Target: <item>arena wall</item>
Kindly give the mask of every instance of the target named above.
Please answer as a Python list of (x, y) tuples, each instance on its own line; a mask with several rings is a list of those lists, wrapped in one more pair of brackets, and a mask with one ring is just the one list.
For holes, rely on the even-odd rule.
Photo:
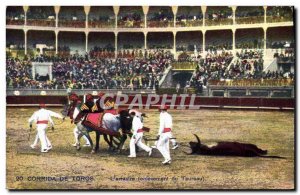
[[(225, 97), (209, 97), (191, 96), (187, 96), (184, 102), (186, 108), (193, 103), (194, 109), (196, 105), (198, 108), (236, 108), (269, 109), (293, 110), (295, 106), (295, 98), (270, 98), (252, 97), (254, 98), (246, 97), (227, 98)], [(6, 99), (7, 106), (36, 106), (40, 103), (45, 103), (50, 106), (62, 106), (67, 100), (67, 96), (43, 96), (7, 96)], [(131, 101), (132, 103), (135, 95), (129, 95), (128, 101), (125, 103), (120, 105), (120, 107), (128, 107)], [(178, 95), (176, 98), (174, 108), (179, 108), (180, 106), (182, 97)], [(156, 108), (161, 105), (162, 100), (163, 96), (158, 96), (160, 97), (159, 101), (155, 104), (151, 104), (150, 108)], [(142, 100), (142, 105), (146, 104), (148, 95), (140, 95)], [(171, 101), (172, 96), (168, 94), (167, 99)], [(136, 103), (134, 107), (140, 107)]]

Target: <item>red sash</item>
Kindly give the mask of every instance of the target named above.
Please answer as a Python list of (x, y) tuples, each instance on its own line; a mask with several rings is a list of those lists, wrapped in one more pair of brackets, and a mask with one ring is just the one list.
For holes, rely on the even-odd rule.
[(171, 128), (164, 128), (163, 133), (170, 132), (171, 132)]
[(37, 124), (48, 124), (48, 120), (40, 120), (42, 121), (37, 121), (36, 125)]

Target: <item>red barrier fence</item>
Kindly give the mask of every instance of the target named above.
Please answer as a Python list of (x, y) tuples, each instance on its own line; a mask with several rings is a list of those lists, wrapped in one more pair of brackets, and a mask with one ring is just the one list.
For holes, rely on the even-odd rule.
[[(245, 97), (236, 98), (216, 97), (206, 97), (196, 96), (194, 100), (191, 96), (185, 98), (184, 104), (187, 108), (192, 101), (193, 106), (208, 107), (239, 107), (243, 108), (249, 107), (262, 108), (260, 107), (269, 108), (277, 108), (281, 109), (283, 108), (287, 108), (291, 109), (295, 107), (295, 98), (267, 98), (255, 97), (251, 98)], [(62, 96), (6, 96), (7, 106), (14, 105), (36, 105), (40, 103), (45, 103), (48, 105), (61, 105), (66, 101), (66, 97)], [(139, 102), (133, 102), (135, 96), (131, 95), (126, 103), (123, 103), (119, 106), (128, 106), (131, 102), (135, 105), (139, 105)], [(174, 104), (175, 108), (181, 105), (182, 96), (177, 96)], [(152, 108), (159, 106), (161, 104), (163, 97), (159, 96), (160, 98), (158, 102), (149, 106)], [(142, 105), (146, 104), (148, 97), (147, 95), (141, 95)], [(167, 100), (171, 100), (172, 96), (168, 94)], [(170, 101), (165, 104), (170, 105)], [(121, 97), (120, 101), (124, 100)]]

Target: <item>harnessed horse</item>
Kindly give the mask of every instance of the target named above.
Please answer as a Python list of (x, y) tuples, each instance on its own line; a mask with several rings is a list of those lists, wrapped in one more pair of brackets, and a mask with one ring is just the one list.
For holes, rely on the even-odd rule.
[[(92, 149), (92, 153), (93, 153), (99, 150), (100, 135), (102, 134), (104, 137), (104, 139), (108, 144), (110, 148), (115, 148), (113, 144), (114, 142), (117, 146), (116, 149), (120, 151), (123, 146), (124, 142), (126, 141), (128, 132), (130, 132), (132, 125), (132, 119), (129, 114), (128, 110), (121, 110), (117, 115), (109, 113), (95, 113), (101, 115), (101, 124), (99, 124), (93, 128), (85, 126), (85, 123), (87, 116), (83, 117), (78, 121), (75, 121), (78, 131), (78, 133), (76, 149), (79, 150), (81, 149), (80, 144), (80, 140), (83, 135), (85, 135), (91, 144)], [(63, 116), (68, 116), (72, 119), (76, 119), (77, 116), (80, 112), (79, 106), (81, 105), (76, 102), (71, 103), (73, 104), (68, 104), (64, 106), (64, 110), (62, 112)], [(92, 140), (89, 134), (90, 131), (95, 131), (96, 135), (96, 142), (95, 149)], [(119, 129), (122, 129), (121, 134), (119, 133)], [(109, 134), (109, 139), (107, 138)], [(117, 138), (117, 140), (113, 138)]]

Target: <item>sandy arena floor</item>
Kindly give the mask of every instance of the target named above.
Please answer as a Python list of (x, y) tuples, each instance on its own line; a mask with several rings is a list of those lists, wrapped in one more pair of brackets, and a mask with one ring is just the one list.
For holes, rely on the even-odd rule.
[[(185, 155), (183, 146), (171, 153), (173, 161), (170, 166), (161, 166), (162, 158), (158, 151), (154, 151), (153, 157), (148, 157), (146, 152), (139, 152), (137, 159), (128, 158), (129, 151), (125, 150), (120, 154), (109, 153), (102, 137), (100, 153), (90, 155), (90, 148), (84, 148), (78, 151), (70, 145), (74, 142), (73, 131), (74, 125), (70, 124), (69, 118), (63, 124), (57, 125), (55, 131), (48, 130), (48, 136), (53, 145), (53, 149), (48, 153), (40, 154), (40, 147), (34, 150), (29, 147), (35, 136), (36, 130), (32, 131), (30, 141), (28, 141), (28, 119), (36, 109), (30, 108), (7, 108), (7, 115), (7, 142), (7, 188), (12, 189), (294, 189), (294, 112), (238, 111), (224, 110), (170, 111), (173, 117), (174, 125), (173, 134), (181, 144), (195, 139), (193, 133), (198, 134), (204, 144), (212, 144), (218, 141), (235, 141), (252, 143), (263, 149), (267, 149), (270, 155), (279, 155), (287, 159), (256, 158), (205, 156)], [(150, 133), (145, 133), (146, 136), (153, 137), (158, 133), (158, 112), (154, 110), (147, 110), (148, 117), (145, 121), (145, 126), (152, 128)], [(47, 177), (49, 181), (42, 181), (41, 177)], [(53, 177), (62, 180), (54, 182)], [(125, 144), (128, 149), (129, 140)], [(52, 109), (57, 112), (61, 109)]]

